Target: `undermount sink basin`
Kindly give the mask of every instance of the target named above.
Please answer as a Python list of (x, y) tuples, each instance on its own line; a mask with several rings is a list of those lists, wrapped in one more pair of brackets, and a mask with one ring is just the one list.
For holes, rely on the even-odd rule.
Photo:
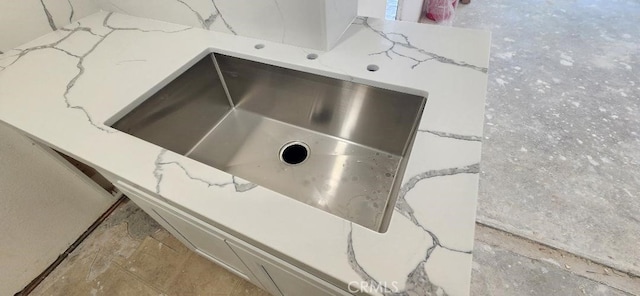
[(407, 160), (426, 100), (425, 95), (414, 95), (284, 68), (215, 53), (207, 55), (137, 106), (131, 106), (111, 126), (116, 129), (272, 190), (294, 199), (376, 231), (386, 231), (394, 207)]

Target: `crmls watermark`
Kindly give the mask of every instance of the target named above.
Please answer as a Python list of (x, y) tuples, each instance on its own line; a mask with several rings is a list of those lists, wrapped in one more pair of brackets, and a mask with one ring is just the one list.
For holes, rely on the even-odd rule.
[(370, 283), (366, 281), (351, 281), (348, 285), (348, 290), (350, 293), (361, 292), (369, 293), (376, 292), (380, 293), (389, 292), (399, 292), (400, 290), (397, 281), (393, 281), (389, 283), (386, 282)]

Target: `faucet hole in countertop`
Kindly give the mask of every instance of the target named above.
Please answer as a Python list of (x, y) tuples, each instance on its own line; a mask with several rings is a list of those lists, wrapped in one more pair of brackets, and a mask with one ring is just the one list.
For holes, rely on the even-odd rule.
[(379, 70), (379, 66), (374, 64), (371, 64), (367, 66), (367, 70), (371, 72), (374, 72)]
[(263, 44), (257, 44), (253, 47), (255, 47), (255, 49), (261, 49), (265, 47), (265, 45)]
[(314, 53), (311, 53), (307, 55), (307, 59), (312, 60), (314, 60), (318, 58), (318, 55)]

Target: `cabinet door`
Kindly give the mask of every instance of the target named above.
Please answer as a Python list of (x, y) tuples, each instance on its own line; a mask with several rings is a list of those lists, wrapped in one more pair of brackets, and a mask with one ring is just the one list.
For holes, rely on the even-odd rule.
[(165, 229), (173, 235), (177, 239), (190, 249), (195, 250), (194, 246), (182, 236), (169, 224), (157, 213), (153, 210), (155, 206), (149, 203), (137, 196), (133, 193), (117, 184), (118, 188), (133, 202)]
[(225, 242), (224, 237), (212, 228), (209, 228), (201, 222), (185, 213), (174, 208), (131, 186), (120, 181), (118, 181), (115, 185), (126, 194), (126, 195), (166, 229), (187, 246), (206, 258), (222, 266), (246, 280), (253, 281), (253, 276), (249, 270)]
[(296, 296), (303, 295), (307, 296), (352, 295), (318, 278), (252, 246), (237, 242), (227, 241), (227, 242), (260, 282), (265, 289), (273, 295), (281, 296)]

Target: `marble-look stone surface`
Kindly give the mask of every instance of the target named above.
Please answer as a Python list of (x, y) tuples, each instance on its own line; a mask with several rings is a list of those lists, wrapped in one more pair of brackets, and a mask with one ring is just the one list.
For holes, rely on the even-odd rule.
[[(469, 295), (473, 240), (490, 37), (488, 32), (361, 18), (350, 26), (341, 42), (331, 52), (320, 52), (283, 44), (113, 13), (99, 12), (0, 56), (0, 119), (37, 139), (138, 187), (218, 227), (280, 256), (343, 288), (351, 281), (390, 285), (395, 281), (399, 290), (386, 290), (386, 295)], [(384, 233), (375, 232), (202, 164), (115, 130), (104, 124), (124, 109), (140, 102), (209, 50), (299, 70), (392, 89), (428, 92), (429, 96), (388, 231)], [(380, 68), (374, 72), (366, 70), (373, 63)], [(314, 61), (306, 58), (309, 53), (319, 54)], [(256, 42), (266, 46), (255, 49)]]
[(93, 13), (97, 12), (99, 8), (94, 0), (32, 0), (26, 1), (4, 0), (0, 0), (0, 53), (1, 53), (50, 32), (62, 27), (74, 21)]
[(640, 2), (626, 0), (598, 1), (477, 1), (458, 7), (456, 26), (490, 29), (494, 32), (486, 116), (478, 218), (481, 222), (543, 242), (613, 267), (640, 275), (640, 32)]
[(96, 0), (100, 7), (104, 10), (159, 20), (227, 33), (256, 38), (320, 50), (328, 50), (334, 47), (343, 33), (357, 15), (358, 7), (358, 0), (162, 0), (151, 3), (143, 0)]

